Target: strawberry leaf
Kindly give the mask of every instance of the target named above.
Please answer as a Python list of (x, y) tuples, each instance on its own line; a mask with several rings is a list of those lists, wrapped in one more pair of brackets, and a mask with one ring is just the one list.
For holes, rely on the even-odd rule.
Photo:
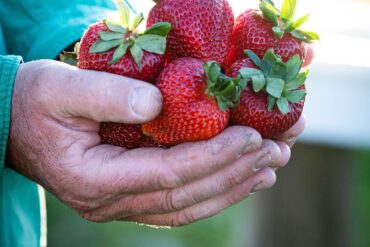
[(165, 37), (167, 36), (171, 29), (171, 24), (167, 22), (158, 22), (160, 23), (156, 23), (149, 27), (144, 33), (144, 34), (148, 34), (159, 35)]
[(143, 22), (144, 18), (144, 17), (143, 13), (138, 14), (140, 15), (135, 16), (135, 17), (132, 23), (132, 28), (131, 26), (132, 30), (138, 29), (136, 28)]
[(166, 38), (158, 35), (148, 34), (147, 35), (139, 36), (136, 40), (135, 42), (137, 46), (141, 47), (144, 50), (148, 52), (162, 55), (165, 53), (166, 47)]
[(261, 91), (266, 85), (266, 81), (264, 76), (261, 72), (261, 74), (252, 76), (252, 82), (253, 88), (256, 93)]
[(125, 43), (127, 44), (122, 44), (116, 48), (115, 53), (114, 51), (113, 57), (111, 61), (108, 63), (111, 65), (119, 61), (126, 53), (128, 48), (131, 44), (129, 44)]
[(280, 26), (274, 26), (272, 29), (276, 37), (278, 37), (280, 39), (282, 38), (285, 32)]
[(277, 97), (275, 98), (280, 98), (284, 89), (284, 85), (285, 83), (282, 79), (276, 78), (267, 78), (266, 83), (267, 81), (267, 87), (266, 89), (268, 93), (272, 96)]
[(286, 84), (286, 90), (292, 90), (297, 89), (302, 86), (305, 82), (309, 71), (307, 70), (304, 72), (299, 73), (294, 79), (293, 79)]
[(318, 34), (313, 32), (298, 30), (293, 30), (291, 33), (293, 37), (294, 37), (303, 41), (307, 43), (311, 43), (316, 40), (320, 40), (320, 38)]
[(274, 25), (278, 25), (278, 13), (277, 11), (272, 4), (269, 3), (264, 1), (261, 1), (260, 4), (260, 8), (262, 12), (264, 17), (268, 20), (274, 23)]
[(299, 55), (295, 55), (291, 58), (290, 58), (286, 64), (287, 68), (287, 73), (285, 77), (285, 80), (289, 82), (295, 78), (299, 72), (302, 66), (303, 62), (300, 57)]
[(296, 10), (297, 0), (284, 0), (282, 4), (281, 10), (280, 12), (280, 16), (284, 22), (285, 23), (292, 20), (294, 17)]
[(276, 98), (270, 95), (268, 97), (268, 111), (271, 112), (272, 112), (274, 105), (275, 107), (276, 102)]
[(281, 113), (285, 115), (289, 113), (290, 109), (289, 111), (289, 103), (287, 99), (288, 98), (283, 97), (278, 99), (277, 100), (277, 105)]
[(297, 90), (295, 91), (287, 91), (286, 93), (286, 97), (288, 100), (289, 101), (294, 103), (298, 103), (302, 101), (305, 97), (307, 93), (306, 94), (306, 90)]
[(273, 65), (278, 61), (281, 62), (281, 58), (275, 55), (272, 48), (265, 53), (265, 54), (261, 62), (261, 68), (265, 73), (265, 74), (269, 75), (271, 73)]
[(108, 51), (111, 49), (120, 45), (124, 42), (123, 41), (122, 39), (120, 40), (115, 40), (107, 41), (99, 40), (94, 43), (90, 48), (90, 53), (100, 53)]
[(214, 82), (217, 81), (219, 75), (221, 71), (220, 67), (218, 66), (216, 62), (212, 62), (209, 64), (208, 73), (208, 78), (212, 81)]
[(121, 39), (123, 39), (123, 37), (124, 37), (122, 33), (114, 32), (99, 32), (99, 36), (101, 40), (106, 41)]
[(126, 29), (122, 26), (119, 24), (115, 23), (110, 20), (104, 19), (103, 22), (108, 29), (113, 32), (116, 32), (124, 34), (127, 33), (127, 29)]
[(116, 5), (118, 12), (121, 23), (125, 28), (128, 28), (130, 24), (130, 9), (126, 2), (124, 2), (121, 0), (116, 0)]
[(130, 48), (130, 50), (131, 54), (137, 65), (139, 69), (140, 71), (141, 69), (141, 65), (142, 59), (144, 54), (142, 48), (141, 48), (136, 44), (134, 43)]
[(310, 18), (310, 14), (307, 14), (299, 18), (292, 24), (292, 28), (295, 29), (299, 28), (301, 26)]
[(287, 72), (287, 65), (281, 61), (276, 61), (272, 66), (271, 73), (270, 71), (269, 77), (273, 77), (277, 78), (284, 79), (285, 76)]
[(261, 61), (259, 57), (251, 50), (245, 50), (245, 54), (250, 58), (257, 67), (260, 67), (261, 63)]

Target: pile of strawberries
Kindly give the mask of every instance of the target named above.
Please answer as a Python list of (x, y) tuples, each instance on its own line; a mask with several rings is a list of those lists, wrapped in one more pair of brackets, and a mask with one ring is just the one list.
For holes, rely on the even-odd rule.
[(185, 142), (207, 140), (217, 135), (230, 125), (244, 125), (257, 129), (264, 138), (273, 138), (286, 131), (297, 122), (302, 113), (306, 94), (305, 83), (308, 71), (301, 71), (302, 67), (310, 64), (313, 57), (311, 43), (319, 38), (316, 33), (299, 30), (300, 26), (308, 19), (309, 14), (293, 21), (296, 5), (296, 0), (284, 0), (280, 10), (269, 0), (260, 0), (260, 9), (248, 9), (234, 20), (234, 14), (227, 0), (157, 0), (148, 17), (146, 31), (138, 33), (137, 28), (144, 18), (142, 14), (130, 19), (130, 9), (126, 2), (116, 0), (120, 21), (104, 20), (89, 27), (79, 45), (77, 67), (85, 69), (109, 72), (153, 83), (159, 88), (163, 96), (163, 109), (161, 115), (153, 121), (142, 125), (132, 125), (113, 123), (102, 123), (99, 133), (103, 143), (116, 145), (128, 148), (170, 146)]

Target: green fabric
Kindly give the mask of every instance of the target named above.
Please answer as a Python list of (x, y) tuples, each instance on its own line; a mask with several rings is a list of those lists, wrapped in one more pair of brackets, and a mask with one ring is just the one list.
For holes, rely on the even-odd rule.
[(4, 165), (10, 118), (12, 87), (21, 57), (8, 56), (14, 54), (22, 56), (25, 61), (40, 59), (55, 59), (61, 51), (79, 39), (82, 35), (84, 30), (91, 24), (104, 17), (109, 16), (114, 7), (112, 1), (98, 0), (53, 0), (49, 1), (41, 0), (0, 0), (0, 146), (0, 247), (13, 247), (24, 246), (31, 247), (43, 245), (43, 241), (40, 241), (42, 228), (40, 209), (43, 213), (43, 207), (39, 205), (44, 198), (39, 196), (37, 185)]

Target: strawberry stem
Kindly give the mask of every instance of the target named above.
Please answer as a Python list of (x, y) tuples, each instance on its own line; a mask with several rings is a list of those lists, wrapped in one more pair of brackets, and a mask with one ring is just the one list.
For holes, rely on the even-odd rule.
[(285, 114), (289, 113), (289, 102), (296, 103), (303, 101), (306, 95), (306, 91), (301, 88), (304, 84), (308, 74), (308, 71), (300, 72), (303, 62), (299, 55), (293, 56), (290, 60), (283, 64), (281, 57), (277, 55), (275, 55), (272, 49), (269, 49), (261, 60), (255, 53), (250, 50), (246, 50), (245, 52), (258, 69), (252, 68), (243, 68), (239, 70), (239, 77), (246, 80), (247, 83), (251, 82), (253, 90), (257, 93), (263, 90), (268, 94), (268, 110), (271, 112), (276, 104), (281, 113)]
[(242, 90), (246, 87), (247, 81), (241, 78), (242, 77), (232, 78), (227, 76), (222, 73), (220, 68), (216, 62), (212, 61), (204, 64), (204, 70), (208, 79), (207, 82), (207, 87), (206, 94), (216, 99), (219, 107), (221, 110), (225, 110), (228, 108), (234, 108), (238, 106)]

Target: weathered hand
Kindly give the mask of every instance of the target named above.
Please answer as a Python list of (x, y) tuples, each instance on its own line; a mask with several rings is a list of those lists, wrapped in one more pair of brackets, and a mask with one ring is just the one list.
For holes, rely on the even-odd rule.
[(98, 133), (99, 123), (105, 121), (128, 123), (141, 123), (155, 118), (160, 112), (162, 99), (159, 91), (153, 86), (143, 82), (107, 73), (80, 70), (62, 63), (45, 60), (20, 65), (13, 93), (11, 128), (8, 153), (8, 164), (27, 177), (37, 182), (86, 219), (93, 221), (128, 220), (150, 224), (175, 226), (187, 224), (213, 215), (248, 196), (252, 192), (270, 187), (274, 184), (276, 177), (273, 169), (285, 165), (289, 159), (290, 152), (288, 146), (282, 143), (278, 144), (270, 140), (263, 140), (255, 130), (245, 127), (231, 127), (212, 140), (201, 142), (184, 144), (168, 149), (139, 149), (128, 151), (123, 148), (107, 145), (101, 145)]

